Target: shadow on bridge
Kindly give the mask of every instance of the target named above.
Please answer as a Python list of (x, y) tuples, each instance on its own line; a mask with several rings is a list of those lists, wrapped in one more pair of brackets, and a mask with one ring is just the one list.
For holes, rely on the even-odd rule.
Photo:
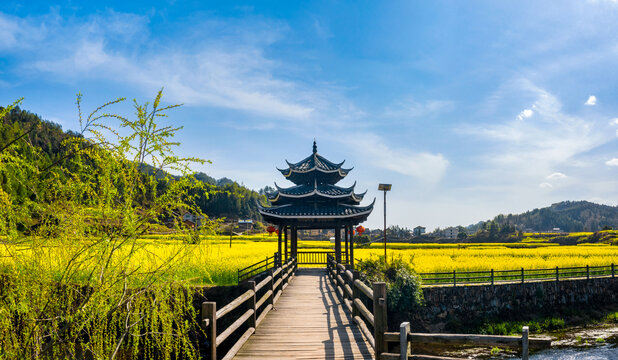
[[(327, 318), (329, 333), (329, 339), (324, 341), (325, 359), (336, 359), (335, 344), (334, 339), (338, 339), (337, 343), (340, 344), (344, 358), (350, 356), (354, 359), (358, 358), (368, 360), (373, 359), (372, 351), (365, 342), (360, 332), (356, 329), (350, 314), (344, 310), (335, 293), (335, 290), (329, 280), (327, 275), (322, 271), (319, 276), (320, 286), (320, 291), (322, 294), (322, 299), (324, 306), (327, 311)], [(354, 357), (358, 354), (356, 350), (360, 350), (360, 357)], [(352, 349), (353, 345), (359, 349)]]

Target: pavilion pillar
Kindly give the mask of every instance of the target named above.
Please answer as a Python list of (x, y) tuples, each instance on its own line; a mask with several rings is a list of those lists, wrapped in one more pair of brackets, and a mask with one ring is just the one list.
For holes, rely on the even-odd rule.
[(295, 258), (297, 257), (297, 228), (295, 224), (291, 229), (291, 244), (292, 252), (291, 256)]
[(349, 263), (351, 267), (352, 270), (354, 270), (354, 247), (353, 232), (354, 234), (353, 225), (351, 224), (349, 225), (350, 231), (350, 236), (349, 240), (350, 244), (349, 253)]
[(287, 248), (288, 240), (288, 234), (289, 226), (285, 225), (287, 226), (284, 226), (284, 262), (287, 262), (288, 256), (288, 246)]
[(279, 225), (278, 230), (278, 263), (278, 267), (281, 267), (282, 263), (281, 264), (282, 246), (282, 232), (284, 228), (282, 225)]
[(341, 263), (341, 228), (339, 224), (338, 222), (335, 228), (335, 255), (337, 263)]
[(348, 252), (348, 240), (349, 232), (348, 234), (349, 229), (347, 225), (344, 225), (343, 228), (343, 237), (345, 240), (345, 263), (348, 264), (350, 260), (350, 258)]

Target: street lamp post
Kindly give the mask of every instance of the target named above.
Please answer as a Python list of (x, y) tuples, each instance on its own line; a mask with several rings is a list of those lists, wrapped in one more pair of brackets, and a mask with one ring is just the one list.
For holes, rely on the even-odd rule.
[(387, 259), (386, 244), (387, 243), (386, 236), (386, 193), (391, 190), (392, 184), (379, 184), (378, 190), (380, 191), (384, 191), (384, 234), (383, 232), (384, 238), (384, 252), (385, 264), (387, 263)]

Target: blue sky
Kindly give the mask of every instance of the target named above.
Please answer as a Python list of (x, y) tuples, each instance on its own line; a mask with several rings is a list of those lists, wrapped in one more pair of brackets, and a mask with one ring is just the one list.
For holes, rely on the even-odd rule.
[[(212, 164), (194, 168), (216, 177), (226, 176), (255, 189), (274, 184), (289, 186), (274, 167), (309, 156), (314, 137), (320, 153), (333, 161), (343, 161), (355, 168), (340, 185), (349, 186), (356, 180), (358, 191), (370, 190), (366, 199), (379, 198), (366, 226), (381, 226), (382, 198), (376, 187), (380, 181), (394, 184), (388, 196), (388, 223), (407, 227), (465, 225), (493, 217), (499, 213), (516, 213), (564, 200), (587, 200), (616, 206), (618, 202), (618, 1), (383, 1), (317, 2), (148, 1), (28, 2), (5, 0), (0, 10), (0, 105), (24, 96), (23, 107), (72, 130), (78, 128), (75, 94), (82, 91), (87, 111), (119, 95), (145, 103), (163, 86), (165, 102), (185, 104), (171, 113), (170, 121), (183, 126), (180, 153), (212, 160)], [(130, 117), (132, 112), (130, 101), (113, 109)]]

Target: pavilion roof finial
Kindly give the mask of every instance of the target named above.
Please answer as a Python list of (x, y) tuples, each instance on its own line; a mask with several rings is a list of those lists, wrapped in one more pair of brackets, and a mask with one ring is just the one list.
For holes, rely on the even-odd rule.
[(316, 154), (317, 152), (317, 146), (315, 138), (314, 137), (313, 146), (313, 153)]

